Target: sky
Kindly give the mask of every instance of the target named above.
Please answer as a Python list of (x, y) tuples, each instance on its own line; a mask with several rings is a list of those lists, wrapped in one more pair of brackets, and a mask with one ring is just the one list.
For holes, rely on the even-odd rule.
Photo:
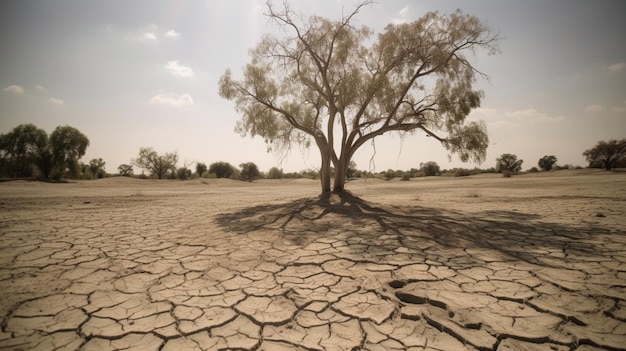
[[(248, 50), (254, 47), (264, 34), (282, 35), (278, 28), (267, 19), (264, 0), (208, 0), (204, 1), (122, 0), (100, 1), (58, 0), (1, 0), (0, 11), (0, 133), (5, 133), (22, 123), (32, 123), (50, 133), (56, 126), (69, 125), (78, 129), (91, 140), (82, 162), (103, 157), (108, 173), (117, 173), (117, 167), (137, 157), (140, 147), (151, 147), (160, 153), (177, 151), (180, 165), (226, 161), (236, 166), (244, 162), (255, 162), (262, 172), (276, 166), (288, 172), (319, 168), (319, 149), (294, 147), (287, 156), (269, 153), (262, 139), (239, 135), (234, 129), (239, 116), (233, 103), (218, 96), (218, 78), (230, 67), (235, 78), (241, 77), (242, 69), (249, 60)], [(493, 167), (500, 154), (511, 153), (524, 160), (523, 169), (530, 169), (543, 155), (556, 155), (558, 164), (587, 165), (582, 153), (601, 140), (626, 137), (626, 1), (535, 0), (523, 1), (499, 0), (457, 1), (453, 0), (380, 0), (358, 13), (355, 23), (381, 32), (387, 24), (413, 21), (433, 10), (447, 15), (458, 9), (479, 18), (500, 36), (500, 55), (477, 54), (474, 65), (490, 77), (475, 84), (486, 93), (480, 108), (473, 110), (468, 119), (485, 121), (491, 141), (483, 164), (463, 163), (434, 140), (420, 133), (402, 137), (396, 134), (380, 136), (357, 152), (354, 158), (358, 169), (377, 172), (393, 169), (419, 168), (421, 162), (436, 161), (443, 170), (455, 167)], [(336, 19), (352, 11), (356, 2), (347, 0), (291, 1), (289, 6), (296, 12)]]

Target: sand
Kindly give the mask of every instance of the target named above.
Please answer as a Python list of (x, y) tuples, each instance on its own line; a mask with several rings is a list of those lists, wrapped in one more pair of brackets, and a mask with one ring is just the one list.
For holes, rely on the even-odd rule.
[(117, 178), (56, 184), (18, 181), (0, 182), (0, 350), (457, 350), (626, 350), (626, 173), (591, 170), (570, 170), (517, 176), (484, 175), (459, 178), (437, 177), (387, 181), (371, 179), (352, 181), (346, 186), (355, 195), (318, 202), (319, 182), (308, 180), (262, 180), (250, 183), (228, 180), (203, 179), (182, 182)]

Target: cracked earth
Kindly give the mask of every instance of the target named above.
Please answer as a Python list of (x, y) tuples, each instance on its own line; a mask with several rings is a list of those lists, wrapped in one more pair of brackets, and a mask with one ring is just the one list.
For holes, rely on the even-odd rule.
[(532, 350), (579, 351), (626, 350), (626, 174), (584, 170), (514, 177), (430, 178), (401, 181), (358, 180), (347, 185), (354, 196), (317, 200), (318, 182), (305, 180), (242, 182), (224, 180), (156, 181), (119, 178), (64, 184), (0, 182), (0, 350), (464, 350)]

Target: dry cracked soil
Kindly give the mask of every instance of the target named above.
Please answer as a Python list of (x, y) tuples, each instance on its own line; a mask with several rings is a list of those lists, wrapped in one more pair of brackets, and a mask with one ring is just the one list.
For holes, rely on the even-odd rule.
[(227, 180), (158, 181), (118, 178), (57, 184), (17, 181), (0, 183), (0, 350), (372, 350), (528, 350), (581, 351), (626, 350), (626, 173), (591, 170), (573, 170), (502, 178), (493, 174), (460, 178), (430, 177), (403, 181), (359, 180), (347, 184), (351, 195), (319, 200), (317, 180), (263, 180), (251, 183)]

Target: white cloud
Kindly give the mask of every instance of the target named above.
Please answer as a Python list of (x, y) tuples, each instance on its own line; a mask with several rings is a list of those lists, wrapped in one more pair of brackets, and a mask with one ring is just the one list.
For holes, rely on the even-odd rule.
[(50, 97), (49, 100), (52, 104), (59, 106), (64, 106), (65, 102), (61, 99), (53, 98), (55, 97)]
[(165, 67), (172, 74), (177, 76), (186, 77), (193, 77), (194, 75), (193, 70), (189, 67), (181, 65), (176, 60), (172, 60), (167, 63)]
[(16, 94), (24, 94), (24, 90), (21, 86), (17, 85), (11, 85), (7, 87), (3, 90), (3, 91)]
[(618, 62), (620, 63), (616, 63), (609, 66), (608, 67), (609, 72), (615, 74), (620, 73), (626, 71), (626, 62)]
[(140, 37), (140, 39), (148, 41), (156, 41), (157, 39), (156, 34), (155, 34), (152, 32), (144, 32)]
[(180, 37), (180, 33), (175, 31), (176, 30), (170, 30), (165, 33), (165, 35), (166, 37), (171, 38), (176, 38)]
[(35, 85), (35, 88), (39, 91), (43, 92), (47, 92), (47, 89), (44, 87), (40, 85)]
[(530, 109), (521, 110), (510, 112), (506, 112), (504, 115), (520, 122), (552, 122), (559, 121), (565, 119), (561, 116), (550, 116), (544, 113), (540, 112), (535, 109), (530, 108)]
[(183, 94), (179, 96), (169, 93), (162, 93), (152, 97), (150, 100), (151, 103), (161, 105), (167, 105), (177, 107), (187, 105), (193, 105), (194, 103), (192, 97), (188, 94)]
[(390, 23), (397, 24), (407, 23), (408, 21), (406, 18), (407, 15), (410, 7), (406, 6), (405, 7), (401, 9), (398, 13), (398, 16), (400, 17), (392, 18)]
[(585, 111), (588, 112), (602, 112), (606, 110), (604, 106), (602, 105), (594, 104), (592, 105), (588, 105), (585, 107)]

